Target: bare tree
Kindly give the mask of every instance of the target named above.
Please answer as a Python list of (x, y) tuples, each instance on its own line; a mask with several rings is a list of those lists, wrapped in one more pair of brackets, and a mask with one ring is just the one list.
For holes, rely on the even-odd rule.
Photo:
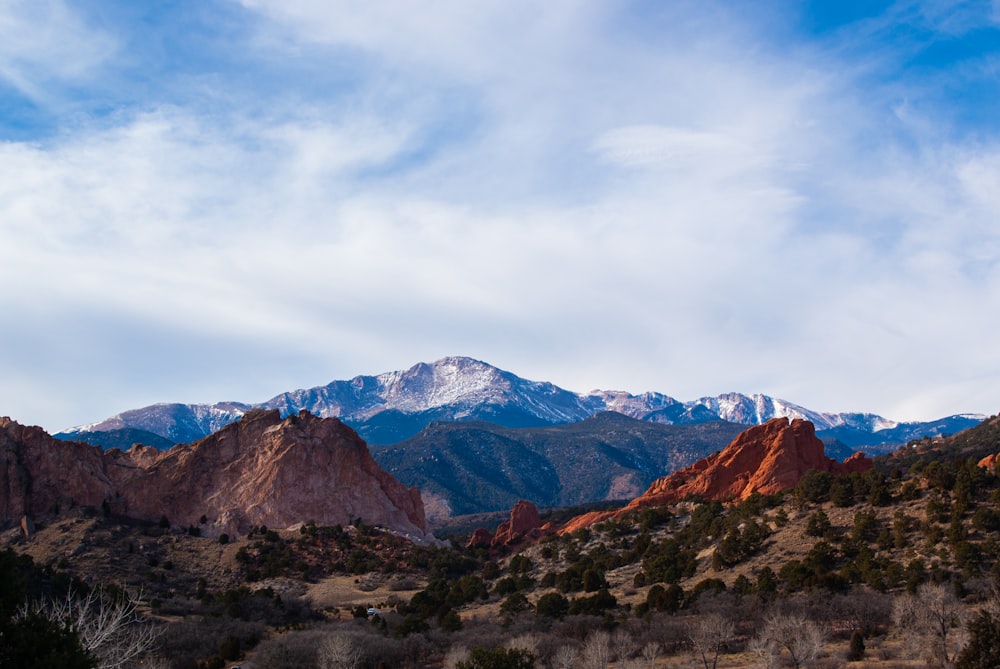
[(575, 669), (579, 666), (578, 662), (579, 656), (578, 650), (572, 646), (565, 645), (558, 648), (553, 655), (551, 661), (551, 665), (552, 669)]
[(607, 669), (610, 659), (610, 636), (605, 630), (596, 630), (590, 634), (584, 643), (580, 656), (581, 662), (580, 666), (584, 669)]
[(660, 654), (661, 647), (659, 643), (654, 641), (651, 641), (644, 645), (641, 651), (642, 656), (646, 664), (646, 669), (654, 669), (657, 660)]
[(467, 662), (470, 657), (470, 652), (468, 648), (461, 644), (457, 644), (451, 646), (444, 656), (443, 665), (443, 669), (456, 669), (459, 662)]
[(358, 669), (361, 665), (363, 654), (361, 647), (350, 635), (342, 632), (335, 632), (325, 637), (317, 650), (317, 658), (320, 669)]
[(735, 624), (729, 617), (722, 614), (713, 612), (697, 616), (693, 622), (688, 623), (687, 628), (688, 637), (692, 645), (701, 658), (704, 669), (716, 669), (719, 655), (724, 646), (735, 635)]
[(627, 659), (635, 649), (635, 642), (632, 636), (626, 631), (622, 629), (618, 629), (613, 634), (611, 640), (611, 644), (614, 649), (614, 653), (616, 660), (620, 662)]
[(71, 590), (63, 600), (39, 601), (31, 607), (21, 607), (20, 616), (36, 613), (66, 628), (76, 632), (84, 649), (96, 659), (98, 669), (123, 669), (135, 663), (152, 649), (161, 631), (152, 625), (139, 613), (137, 607), (141, 596), (123, 591), (114, 597), (102, 589), (95, 589), (85, 596)]
[(773, 612), (765, 618), (763, 627), (750, 646), (767, 668), (775, 666), (782, 651), (787, 649), (794, 669), (808, 665), (817, 658), (822, 650), (825, 635), (821, 627), (801, 614), (784, 614)]
[(774, 640), (767, 637), (762, 634), (758, 634), (749, 641), (748, 648), (749, 651), (756, 655), (764, 669), (774, 669), (779, 665), (780, 652), (780, 648)]
[(965, 644), (965, 609), (950, 587), (943, 584), (929, 584), (922, 584), (915, 595), (904, 595), (896, 599), (893, 611), (893, 619), (896, 626), (909, 641), (909, 646), (920, 650), (929, 666), (950, 669)]
[(533, 655), (537, 655), (540, 640), (537, 634), (525, 633), (517, 636), (511, 639), (505, 644), (508, 649), (515, 650), (524, 650), (529, 652)]

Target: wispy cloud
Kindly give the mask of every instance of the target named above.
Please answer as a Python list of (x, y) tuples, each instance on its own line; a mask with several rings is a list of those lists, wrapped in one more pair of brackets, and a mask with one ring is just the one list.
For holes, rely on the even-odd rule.
[(89, 76), (115, 53), (118, 45), (114, 37), (94, 26), (88, 24), (61, 0), (13, 0), (6, 3), (0, 14), (0, 32), (4, 37), (0, 44), (0, 77), (33, 99), (43, 100), (47, 97), (46, 86), (49, 82), (72, 83)]
[[(46, 39), (0, 46), (0, 75), (54, 120), (54, 130), (0, 145), (0, 309), (18, 315), (0, 334), (0, 361), (16, 381), (0, 389), (6, 413), (56, 429), (150, 401), (261, 400), (278, 391), (463, 353), (580, 391), (600, 386), (668, 392), (685, 399), (732, 390), (773, 393), (822, 410), (874, 410), (894, 418), (931, 417), (958, 410), (985, 410), (1000, 373), (1000, 356), (981, 334), (1000, 326), (997, 213), (1000, 154), (998, 128), (968, 120), (978, 101), (944, 100), (935, 91), (940, 73), (960, 70), (965, 82), (989, 81), (990, 53), (910, 68), (923, 43), (892, 31), (902, 20), (936, 36), (972, 33), (995, 19), (972, 5), (897, 4), (886, 13), (811, 34), (772, 6), (757, 19), (726, 3), (596, 5), (592, 3), (353, 3), (245, 1), (207, 4), (162, 20), (188, 29), (144, 41), (146, 25), (119, 6), (105, 7), (105, 22), (68, 5), (15, 3), (0, 14), (0, 26), (45, 25)], [(72, 82), (51, 98), (46, 81)], [(192, 39), (209, 55), (191, 56)]]

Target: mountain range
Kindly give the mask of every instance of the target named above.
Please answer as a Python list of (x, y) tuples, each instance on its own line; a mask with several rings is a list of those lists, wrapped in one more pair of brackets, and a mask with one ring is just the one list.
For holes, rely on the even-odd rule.
[(815, 411), (767, 395), (731, 393), (684, 402), (658, 392), (593, 391), (578, 394), (547, 382), (531, 381), (469, 357), (447, 357), (432, 363), (419, 363), (406, 370), (335, 381), (320, 387), (284, 392), (262, 403), (222, 402), (214, 404), (157, 404), (127, 411), (94, 423), (68, 429), (54, 436), (105, 446), (126, 448), (137, 441), (161, 448), (200, 439), (233, 422), (252, 409), (278, 409), (283, 417), (305, 410), (319, 417), (336, 417), (352, 427), (371, 445), (391, 445), (415, 436), (432, 423), (481, 421), (507, 428), (524, 428), (573, 423), (609, 411), (647, 422), (680, 425), (722, 421), (753, 426), (778, 417), (808, 419), (828, 446), (842, 449), (836, 456), (843, 458), (855, 449), (881, 453), (913, 439), (957, 432), (982, 422), (984, 415), (955, 415), (931, 422), (900, 423), (871, 413), (830, 413)]

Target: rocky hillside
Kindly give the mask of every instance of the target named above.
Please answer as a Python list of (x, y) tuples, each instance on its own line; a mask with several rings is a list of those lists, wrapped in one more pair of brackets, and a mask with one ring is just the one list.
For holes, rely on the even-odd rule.
[(825, 456), (823, 443), (816, 437), (814, 425), (807, 420), (776, 418), (762, 425), (746, 429), (722, 451), (709, 456), (688, 467), (656, 480), (642, 495), (634, 499), (622, 511), (592, 513), (571, 520), (563, 530), (569, 531), (624, 514), (635, 509), (664, 505), (690, 497), (724, 501), (745, 499), (753, 493), (770, 494), (794, 488), (808, 470), (838, 474), (861, 473), (873, 468), (873, 462), (859, 452), (842, 463)]
[(204, 439), (163, 451), (137, 445), (127, 451), (105, 450), (85, 444), (55, 440), (39, 428), (22, 426), (7, 418), (0, 419), (0, 525), (9, 526), (24, 517), (46, 517), (78, 507), (103, 508), (106, 513), (153, 521), (166, 517), (173, 525), (200, 526), (210, 533), (244, 533), (254, 526), (284, 527), (308, 521), (330, 525), (347, 524), (358, 518), (423, 541), (430, 536), (418, 490), (404, 487), (375, 463), (365, 444), (354, 431), (336, 419), (321, 419), (305, 412), (282, 419), (277, 411), (257, 410)]
[(514, 429), (483, 422), (434, 423), (410, 439), (389, 447), (372, 446), (372, 453), (380, 465), (405, 484), (418, 486), (424, 493), (429, 515), (435, 518), (508, 509), (520, 499), (530, 500), (540, 507), (564, 507), (604, 500), (628, 500), (638, 495), (655, 480), (726, 446), (745, 426), (718, 421), (694, 425), (667, 425), (642, 421), (612, 412), (605, 412), (573, 424)]

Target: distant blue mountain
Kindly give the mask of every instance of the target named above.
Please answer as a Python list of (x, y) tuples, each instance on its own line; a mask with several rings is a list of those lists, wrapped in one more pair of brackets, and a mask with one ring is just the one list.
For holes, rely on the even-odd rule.
[(433, 422), (485, 421), (508, 429), (574, 423), (610, 410), (638, 420), (671, 425), (685, 425), (721, 421), (746, 425), (759, 424), (776, 417), (801, 418), (813, 421), (820, 437), (835, 450), (862, 450), (876, 455), (913, 439), (957, 432), (980, 423), (986, 416), (967, 415), (953, 416), (926, 423), (901, 423), (868, 413), (822, 413), (768, 396), (733, 393), (683, 402), (664, 394), (652, 392), (635, 395), (622, 391), (570, 392), (550, 383), (527, 380), (477, 360), (464, 357), (448, 357), (433, 363), (420, 363), (406, 370), (331, 382), (326, 386), (286, 392), (259, 404), (228, 402), (213, 404), (158, 404), (127, 411), (95, 423), (72, 428), (55, 435), (59, 438), (85, 440), (110, 447), (120, 446), (131, 437), (121, 435), (121, 430), (141, 430), (164, 439), (153, 446), (198, 440), (236, 420), (253, 408), (278, 408), (284, 416), (305, 410), (322, 417), (338, 417), (353, 428), (372, 445), (389, 445), (413, 437)]

